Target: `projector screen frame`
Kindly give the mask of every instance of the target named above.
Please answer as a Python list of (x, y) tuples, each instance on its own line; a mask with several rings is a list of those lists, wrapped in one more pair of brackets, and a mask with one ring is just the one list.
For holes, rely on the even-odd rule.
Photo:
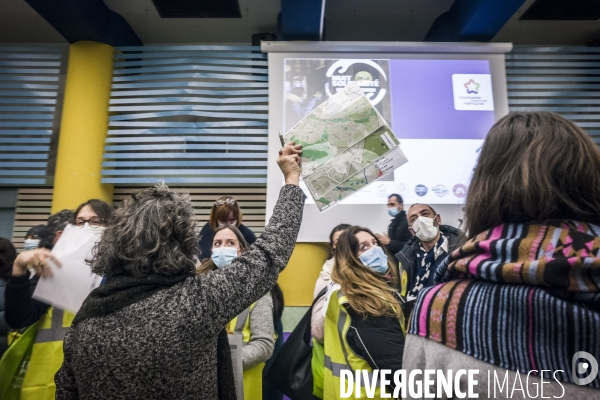
[[(268, 159), (267, 179), (266, 224), (271, 217), (283, 180), (281, 172), (275, 167), (278, 150), (281, 146), (278, 135), (283, 129), (283, 93), (282, 86), (284, 79), (283, 60), (287, 58), (326, 59), (348, 58), (353, 59), (386, 59), (489, 60), (492, 80), (495, 119), (497, 120), (508, 113), (508, 100), (504, 54), (512, 50), (512, 43), (433, 43), (411, 42), (261, 42), (261, 51), (268, 53), (269, 81)], [(377, 232), (385, 231), (390, 221), (385, 204), (340, 204), (322, 213), (312, 204), (306, 204), (304, 210), (303, 224), (297, 242), (327, 242), (330, 230), (338, 223), (342, 222), (366, 226)], [(458, 227), (462, 216), (462, 204), (440, 204), (435, 206), (436, 210), (442, 217), (443, 222)], [(307, 226), (311, 221), (320, 221), (320, 227)], [(366, 207), (369, 207), (369, 212), (365, 213)]]

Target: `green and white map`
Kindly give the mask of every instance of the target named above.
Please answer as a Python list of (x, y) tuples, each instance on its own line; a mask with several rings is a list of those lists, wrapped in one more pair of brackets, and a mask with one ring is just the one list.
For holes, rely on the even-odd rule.
[(388, 126), (357, 85), (348, 85), (345, 89), (337, 93), (310, 113), (286, 134), (286, 142), (292, 141), (303, 145), (302, 164), (302, 177), (321, 212), (330, 207), (408, 161), (399, 146), (399, 142)]

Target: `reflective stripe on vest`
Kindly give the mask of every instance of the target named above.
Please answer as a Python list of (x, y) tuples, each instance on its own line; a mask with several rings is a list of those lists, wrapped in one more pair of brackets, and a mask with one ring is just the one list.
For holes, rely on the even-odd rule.
[[(265, 363), (259, 363), (259, 364), (249, 369), (243, 370), (243, 385), (244, 399), (249, 400), (262, 398), (262, 374)], [(253, 303), (252, 305), (240, 313), (237, 317), (233, 319), (234, 325), (233, 331), (235, 335), (242, 335), (242, 346), (245, 346), (251, 340), (250, 323), (250, 313), (257, 303)]]
[(242, 334), (244, 327), (246, 324), (248, 320), (250, 311), (256, 303), (253, 303), (250, 307), (246, 309), (236, 317), (236, 323), (234, 328), (234, 332), (237, 333)]
[(53, 307), (48, 312), (51, 316), (51, 326), (48, 328), (39, 328), (36, 337), (36, 343), (40, 343), (58, 341), (62, 341), (64, 338), (70, 327), (71, 326), (64, 327), (63, 321), (65, 316), (63, 310), (57, 309)]
[[(350, 329), (350, 321), (349, 316), (343, 305), (348, 303), (347, 299), (338, 289), (337, 294), (337, 301), (330, 301), (326, 313), (324, 347), (324, 366), (325, 370), (323, 392), (323, 398), (332, 399), (341, 399), (340, 386), (342, 382), (341, 372), (345, 370), (349, 371), (354, 377), (357, 370), (362, 370), (360, 389), (363, 395), (366, 395), (364, 384), (364, 372), (366, 371), (371, 384), (375, 386), (375, 394), (378, 399), (380, 393), (379, 386), (379, 379), (373, 380), (373, 374), (372, 369), (368, 362), (354, 354), (349, 347), (346, 338), (347, 330)], [(334, 299), (335, 293), (331, 294)]]

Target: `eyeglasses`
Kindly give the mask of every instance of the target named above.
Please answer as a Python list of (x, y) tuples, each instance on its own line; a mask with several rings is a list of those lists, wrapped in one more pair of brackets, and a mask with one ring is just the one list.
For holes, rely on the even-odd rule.
[(224, 199), (219, 199), (215, 201), (215, 205), (218, 206), (223, 206), (224, 204), (233, 205), (236, 203), (234, 199), (230, 197), (228, 197)]
[(103, 220), (98, 217), (92, 217), (91, 219), (85, 220), (81, 218), (76, 219), (75, 225), (79, 227), (83, 227), (84, 226), (86, 222), (90, 224), (88, 225), (93, 228), (96, 228), (102, 225), (102, 221)]

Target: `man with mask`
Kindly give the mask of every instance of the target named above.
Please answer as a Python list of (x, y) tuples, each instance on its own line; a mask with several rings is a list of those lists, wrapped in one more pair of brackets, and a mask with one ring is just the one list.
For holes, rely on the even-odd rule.
[(401, 251), (407, 242), (411, 239), (412, 235), (408, 228), (407, 220), (402, 197), (398, 194), (391, 194), (388, 198), (387, 210), (389, 215), (393, 218), (388, 228), (388, 234), (376, 235), (379, 240), (386, 248), (390, 254), (395, 254)]
[[(414, 204), (409, 209), (407, 219), (410, 232), (414, 235), (402, 250), (395, 255), (400, 263), (402, 274), (402, 283), (406, 282), (403, 288), (403, 295), (411, 310), (418, 293), (424, 288), (434, 285), (434, 275), (437, 268), (452, 251), (461, 245), (465, 238), (464, 233), (453, 227), (446, 225), (441, 225), (441, 218), (430, 205), (423, 204)], [(406, 313), (407, 318), (410, 313)]]

